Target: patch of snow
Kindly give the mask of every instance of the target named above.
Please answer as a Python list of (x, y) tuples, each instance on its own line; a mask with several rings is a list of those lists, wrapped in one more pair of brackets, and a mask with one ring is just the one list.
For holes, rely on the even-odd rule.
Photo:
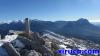
[[(66, 48), (66, 46), (64, 45), (59, 45), (60, 48), (66, 50), (72, 50), (70, 48)], [(67, 54), (63, 54), (60, 56), (75, 56), (77, 55), (72, 55), (68, 53)]]
[(48, 30), (46, 30), (47, 33), (60, 38), (66, 38), (64, 36), (60, 35)]
[(50, 39), (54, 39), (58, 41), (62, 42), (62, 39), (56, 37), (49, 34), (45, 34), (44, 36), (46, 36), (50, 38)]
[[(0, 42), (0, 56), (8, 56), (8, 55), (5, 49), (1, 47), (4, 43), (10, 42), (16, 39), (18, 35), (7, 35), (6, 34), (5, 39), (1, 39)], [(18, 45), (19, 45), (19, 44), (18, 43)]]
[[(59, 47), (60, 49), (71, 50), (70, 48), (66, 48), (67, 46), (68, 45), (76, 48), (80, 50), (86, 50), (90, 47), (92, 47), (86, 44), (94, 44), (93, 42), (89, 42), (86, 40), (79, 39), (75, 38), (62, 38), (64, 39), (58, 37), (62, 37), (61, 36), (56, 34), (52, 32), (49, 32), (51, 33), (47, 33), (43, 35), (46, 36), (51, 39), (54, 39), (62, 43), (63, 44), (59, 44)], [(61, 55), (64, 56), (76, 56), (78, 55), (72, 55), (69, 54), (65, 55)], [(95, 46), (93, 47), (98, 46), (99, 46), (99, 44), (95, 44)], [(78, 56), (84, 56), (84, 55), (79, 54)], [(58, 36), (55, 36), (56, 35)], [(87, 48), (87, 46), (88, 46), (88, 47)], [(96, 47), (96, 48), (97, 48), (98, 47)]]
[(78, 46), (80, 50), (87, 50), (87, 48), (86, 47), (81, 45), (77, 45), (77, 48)]
[(6, 35), (5, 38), (6, 41), (10, 42), (14, 40), (19, 36), (17, 35)]
[(0, 46), (1, 46), (5, 43), (10, 42), (16, 39), (18, 35), (7, 35), (6, 34), (5, 39), (1, 39), (0, 42)]

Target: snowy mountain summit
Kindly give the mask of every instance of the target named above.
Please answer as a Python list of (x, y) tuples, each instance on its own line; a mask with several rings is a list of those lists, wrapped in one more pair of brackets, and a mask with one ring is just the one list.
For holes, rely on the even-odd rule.
[[(55, 51), (60, 50), (58, 49), (72, 50), (76, 50), (74, 49), (78, 50), (82, 50), (95, 49), (99, 50), (100, 49), (100, 45), (99, 44), (95, 44), (94, 42), (87, 40), (78, 39), (73, 37), (72, 38), (68, 38), (64, 36), (62, 36), (53, 32), (48, 31), (50, 32), (46, 33), (45, 33), (39, 38), (42, 38), (45, 42), (43, 46), (47, 48), (49, 51), (51, 48), (51, 52), (53, 52), (54, 54), (52, 55), (55, 56), (98, 56), (98, 54), (91, 55), (87, 55), (77, 54), (78, 55), (74, 54), (60, 54), (54, 53)], [(14, 35), (16, 34), (12, 35), (6, 35), (5, 38), (0, 40), (0, 56), (9, 56), (9, 54), (8, 50), (5, 50), (9, 48), (6, 48), (2, 45), (5, 45), (5, 43), (9, 43), (8, 42), (12, 44), (13, 48), (18, 52), (20, 56), (26, 55), (27, 56), (31, 56), (31, 55), (35, 56), (39, 56), (42, 55), (42, 56), (44, 55), (40, 53), (42, 52), (37, 52), (37, 51), (33, 46), (33, 50), (30, 50), (32, 46), (30, 48), (28, 44), (30, 43), (27, 44), (28, 40), (28, 38), (27, 40), (24, 36)], [(24, 55), (22, 51), (25, 51), (25, 49), (27, 54), (24, 53)], [(46, 50), (44, 49), (40, 51)], [(33, 42), (35, 43), (34, 40)]]
[[(72, 53), (71, 52), (66, 54), (65, 51), (67, 52), (68, 50), (98, 50), (100, 54), (100, 45), (93, 42), (89, 40), (84, 39), (80, 39), (76, 37), (72, 36), (69, 36), (71, 37), (64, 35), (66, 36), (63, 36), (52, 31), (48, 30), (46, 30), (42, 32), (35, 32), (30, 30), (30, 23), (28, 18), (25, 18), (25, 23), (24, 21), (25, 26), (25, 30), (23, 31), (17, 31), (13, 30), (9, 31), (9, 33), (7, 35), (0, 39), (0, 56), (100, 56), (98, 53), (93, 54), (89, 54), (85, 53), (86, 54), (78, 53), (76, 54), (75, 52), (74, 54)], [(81, 19), (80, 21), (79, 19), (79, 23), (81, 21), (87, 22), (87, 20), (85, 20)], [(90, 52), (92, 51), (88, 51)]]

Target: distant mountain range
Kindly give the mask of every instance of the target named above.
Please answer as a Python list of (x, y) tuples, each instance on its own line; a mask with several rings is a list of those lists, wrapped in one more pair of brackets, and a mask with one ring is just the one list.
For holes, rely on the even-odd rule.
[[(84, 39), (88, 39), (98, 43), (100, 42), (100, 28), (92, 24), (87, 20), (83, 18), (78, 19), (80, 20), (74, 21), (57, 21), (53, 22), (49, 21), (33, 20), (30, 20), (31, 26), (31, 30), (37, 32), (45, 32), (45, 30), (49, 30), (54, 32), (65, 36), (68, 37), (72, 36), (78, 38)], [(20, 21), (14, 22), (16, 21), (13, 21), (8, 24), (9, 23), (4, 23), (0, 24), (0, 34), (4, 34), (3, 35), (8, 33), (9, 30), (18, 30), (23, 31), (24, 29), (24, 23), (23, 22), (19, 20)]]

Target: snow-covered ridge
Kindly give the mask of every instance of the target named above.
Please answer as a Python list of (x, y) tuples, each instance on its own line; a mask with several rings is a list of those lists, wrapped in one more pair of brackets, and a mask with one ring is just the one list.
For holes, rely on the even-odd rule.
[(10, 42), (14, 40), (19, 36), (17, 35), (6, 35), (5, 38), (0, 40), (0, 46), (4, 44), (5, 43)]
[(0, 56), (8, 56), (8, 55), (5, 49), (1, 47), (4, 43), (11, 42), (17, 38), (19, 36), (17, 35), (6, 35), (5, 38), (0, 40)]
[[(63, 36), (63, 37), (64, 38), (60, 38), (58, 37), (62, 37), (62, 36), (53, 32), (47, 31), (49, 32), (43, 35), (46, 36), (51, 39), (54, 39), (60, 42), (62, 42), (62, 44), (59, 44), (59, 46), (62, 50), (62, 48), (66, 50), (78, 49), (81, 50), (94, 49), (95, 49), (99, 50), (100, 49), (100, 45), (95, 43), (91, 41), (84, 40), (75, 38), (68, 38)], [(67, 56), (75, 56), (77, 55), (73, 55), (67, 54), (69, 55), (64, 55)], [(79, 56), (84, 56), (80, 54), (79, 54)], [(63, 54), (62, 56), (64, 56)], [(56, 35), (56, 36), (55, 37), (55, 35)]]

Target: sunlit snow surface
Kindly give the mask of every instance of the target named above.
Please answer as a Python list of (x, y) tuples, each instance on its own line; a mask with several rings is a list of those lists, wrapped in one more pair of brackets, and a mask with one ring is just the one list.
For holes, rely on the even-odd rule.
[[(59, 46), (62, 50), (62, 48), (66, 50), (73, 50), (69, 47), (67, 46), (75, 47), (80, 50), (82, 50), (93, 49), (94, 47), (94, 49), (98, 47), (100, 47), (100, 45), (96, 44), (92, 42), (88, 42), (85, 40), (83, 40), (75, 38), (67, 38), (63, 36), (62, 35), (60, 39), (60, 35), (58, 35), (52, 32), (50, 32), (43, 35), (46, 36), (50, 38), (50, 39), (54, 39), (58, 41), (63, 43), (64, 44), (59, 44)], [(77, 55), (72, 55), (69, 54), (65, 55), (61, 55), (64, 56), (75, 56)], [(85, 55), (80, 55), (80, 54), (77, 56), (83, 56)], [(56, 35), (58, 36), (55, 36)], [(62, 39), (62, 37), (63, 37), (63, 38)], [(65, 40), (65, 38), (66, 38), (66, 39)], [(93, 46), (93, 44), (94, 44), (94, 45)], [(96, 55), (95, 54), (95, 56), (96, 56)]]
[(4, 43), (9, 42), (10, 42), (16, 39), (18, 35), (7, 35), (6, 34), (5, 39), (0, 40), (0, 45), (1, 47)]
[[(66, 37), (62, 36), (61, 36), (52, 32), (50, 33), (43, 34), (45, 35), (43, 36), (47, 36), (51, 39), (54, 39), (60, 42), (61, 42), (63, 43), (58, 45), (60, 46), (58, 47), (63, 48), (67, 50), (71, 50), (72, 49), (67, 46), (72, 46), (73, 47), (74, 46), (81, 50), (85, 50), (89, 48), (91, 48), (95, 47), (92, 45), (99, 46), (100, 48), (100, 45), (92, 43), (92, 42), (89, 43), (84, 40), (73, 38), (69, 38), (63, 39)], [(0, 56), (8, 56), (8, 55), (5, 49), (1, 47), (4, 43), (8, 42), (12, 42), (13, 43), (14, 42), (15, 43), (14, 46), (16, 46), (20, 48), (23, 48), (24, 47), (23, 43), (22, 43), (18, 40), (14, 40), (18, 38), (16, 37), (20, 37), (17, 35), (7, 35), (6, 34), (5, 39), (0, 40)], [(61, 55), (64, 56), (76, 56), (76, 55), (72, 55), (69, 54), (65, 55)], [(79, 56), (84, 56), (82, 55), (77, 55)], [(91, 46), (92, 46), (93, 47), (91, 47)]]
[[(68, 42), (64, 41), (64, 40), (51, 35), (52, 34), (45, 34), (45, 36), (47, 36), (51, 39), (55, 39), (59, 41), (65, 43), (58, 46), (61, 48), (62, 50), (62, 48), (66, 50), (72, 50), (69, 48), (65, 48), (67, 47), (63, 44), (66, 44), (71, 45), (73, 41), (69, 39), (68, 40), (67, 38)], [(64, 56), (76, 56), (74, 55), (66, 54), (68, 55), (61, 55)], [(71, 41), (72, 41), (72, 42), (71, 43)]]
[(1, 47), (4, 43), (9, 42), (10, 42), (16, 39), (18, 35), (7, 35), (6, 34), (5, 39), (1, 39), (0, 42), (0, 56), (8, 56), (8, 55), (5, 49)]

